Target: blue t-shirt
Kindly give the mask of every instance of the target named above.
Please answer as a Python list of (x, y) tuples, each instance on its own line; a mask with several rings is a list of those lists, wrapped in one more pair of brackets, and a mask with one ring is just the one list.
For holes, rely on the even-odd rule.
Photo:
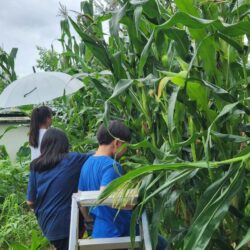
[(77, 189), (80, 172), (83, 164), (89, 156), (88, 154), (72, 153), (68, 153), (65, 158), (61, 161), (52, 169), (43, 172), (31, 171), (30, 173), (27, 194), (27, 200), (34, 202), (34, 211), (37, 217), (38, 223), (41, 228), (43, 233), (50, 241), (63, 239), (69, 237), (70, 218), (71, 206), (71, 197), (73, 193), (77, 192)]
[[(107, 156), (91, 156), (84, 164), (80, 176), (78, 189), (81, 191), (89, 191), (100, 190), (100, 186), (106, 186), (113, 180), (121, 176), (123, 173), (121, 165), (111, 158)], [(118, 210), (107, 206), (98, 206), (91, 209), (91, 213), (95, 218), (94, 227), (92, 235), (93, 238), (113, 237), (128, 236), (129, 234), (131, 215), (131, 211), (127, 210), (120, 210), (118, 213)]]

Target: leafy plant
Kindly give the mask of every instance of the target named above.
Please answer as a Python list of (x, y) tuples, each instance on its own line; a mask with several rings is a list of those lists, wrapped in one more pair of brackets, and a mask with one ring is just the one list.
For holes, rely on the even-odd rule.
[(26, 246), (25, 250), (26, 249), (38, 249), (40, 243), (40, 247), (45, 246), (45, 241), (41, 234), (39, 227), (38, 229), (37, 221), (33, 212), (28, 208), (26, 204), (25, 197), (27, 185), (28, 175), (29, 174), (27, 166), (23, 166), (18, 164), (14, 165), (8, 160), (0, 160), (0, 176), (1, 180), (0, 189), (0, 249), (25, 249), (20, 246)]
[(11, 82), (15, 80), (16, 80), (17, 77), (15, 71), (15, 60), (17, 52), (17, 48), (13, 48), (9, 54), (6, 52), (1, 48), (0, 49), (0, 92)]
[(48, 245), (48, 240), (47, 242), (46, 238), (42, 237), (41, 236), (37, 231), (34, 230), (32, 231), (31, 246), (26, 246), (23, 244), (19, 243), (15, 243), (11, 244), (10, 249), (13, 250), (38, 250), (43, 248), (44, 246)]
[[(84, 85), (83, 90), (71, 99), (66, 98), (61, 102), (55, 103), (60, 118), (57, 124), (66, 130), (75, 149), (80, 151), (90, 147), (85, 144), (95, 141), (85, 140), (93, 137), (97, 125), (102, 121), (106, 122), (110, 119), (122, 119), (133, 131), (134, 136), (129, 156), (124, 159), (124, 166), (132, 171), (112, 183), (103, 194), (102, 198), (116, 189), (140, 186), (140, 202), (134, 213), (134, 222), (144, 208), (149, 212), (151, 224), (151, 235), (155, 247), (159, 231), (169, 238), (174, 249), (232, 249), (240, 243), (249, 227), (249, 214), (247, 209), (249, 202), (249, 166), (249, 140), (247, 132), (249, 121), (249, 79), (250, 75), (249, 54), (250, 21), (248, 1), (198, 1), (124, 0), (119, 2), (114, 11), (95, 14), (93, 10), (92, 1), (82, 1), (81, 11), (75, 20), (64, 11), (64, 20), (61, 21), (62, 35), (60, 40), (63, 48), (60, 70), (68, 72), (82, 78)], [(105, 37), (102, 25), (105, 20), (110, 20), (110, 36)], [(72, 35), (71, 28), (77, 32), (80, 39)]]
[[(94, 137), (97, 126), (102, 121), (106, 122), (110, 119), (123, 119), (133, 132), (133, 138), (128, 156), (121, 159), (125, 168), (130, 170), (126, 175), (113, 182), (103, 194), (102, 198), (118, 188), (140, 187), (140, 201), (134, 212), (133, 223), (145, 208), (149, 215), (151, 236), (155, 247), (159, 232), (170, 239), (172, 249), (231, 249), (244, 247), (249, 239), (249, 177), (249, 81), (250, 77), (249, 50), (250, 26), (248, 1), (212, 1), (176, 0), (172, 1), (154, 0), (123, 0), (116, 2), (104, 12), (99, 11), (95, 13), (92, 1), (83, 1), (76, 19), (62, 9), (64, 19), (61, 22), (62, 35), (59, 40), (62, 45), (63, 53), (43, 50), (38, 64), (41, 69), (64, 71), (82, 79), (84, 86), (82, 90), (72, 97), (64, 97), (52, 103), (57, 111), (55, 125), (64, 129), (70, 138), (72, 149), (80, 152), (92, 149), (96, 144)], [(23, 189), (18, 182), (11, 178), (17, 169), (11, 167), (7, 175), (10, 185), (4, 181), (2, 186), (11, 192)], [(4, 205), (1, 210), (8, 214), (3, 208), (11, 203), (21, 204), (17, 195), (6, 198), (6, 193), (1, 189)], [(9, 216), (2, 216), (4, 228), (11, 228)], [(110, 20), (109, 37), (105, 33), (102, 24)], [(19, 237), (13, 233), (19, 242), (26, 242), (25, 236)], [(18, 176), (22, 176), (23, 172), (19, 170)], [(132, 229), (131, 238), (135, 236)], [(23, 211), (15, 211), (21, 215)]]

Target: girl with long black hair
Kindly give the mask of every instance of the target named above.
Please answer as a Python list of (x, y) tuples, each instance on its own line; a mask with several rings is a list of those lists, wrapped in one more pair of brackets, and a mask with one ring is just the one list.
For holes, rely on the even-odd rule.
[(41, 106), (41, 107), (34, 108), (31, 115), (30, 129), (29, 136), (29, 142), (31, 150), (31, 160), (33, 160), (38, 157), (39, 157), (40, 153), (40, 146), (43, 136), (47, 129), (51, 126), (52, 122), (52, 111), (49, 107), (45, 106)]
[(77, 192), (78, 181), (82, 165), (90, 155), (86, 154), (74, 153), (73, 152), (69, 153), (69, 143), (67, 137), (63, 131), (55, 128), (49, 128), (44, 135), (41, 144), (41, 155), (30, 163), (30, 173), (27, 194), (27, 204), (33, 208), (39, 224), (45, 237), (55, 246), (57, 250), (68, 250), (71, 204), (71, 197), (73, 193)]

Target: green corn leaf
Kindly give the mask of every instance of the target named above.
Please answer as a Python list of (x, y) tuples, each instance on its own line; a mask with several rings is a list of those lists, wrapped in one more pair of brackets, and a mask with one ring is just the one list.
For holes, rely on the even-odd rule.
[(134, 248), (135, 242), (136, 233), (136, 229), (138, 221), (138, 219), (140, 216), (140, 211), (139, 207), (137, 207), (134, 209), (133, 210), (130, 223), (130, 237), (132, 245), (132, 248)]
[(172, 186), (178, 182), (176, 181), (180, 181), (186, 179), (189, 175), (193, 176), (195, 171), (195, 175), (198, 171), (199, 170), (185, 170), (178, 172), (174, 172), (166, 179), (165, 183), (158, 188), (156, 189), (151, 193), (147, 195), (145, 199), (143, 199), (143, 201), (138, 205), (143, 205), (149, 201), (151, 199), (164, 190)]
[(153, 153), (154, 153), (157, 158), (162, 159), (164, 156), (164, 152), (163, 152), (154, 146), (147, 140), (145, 140), (138, 143), (134, 144), (130, 144), (129, 143), (128, 148), (135, 149), (133, 150), (144, 148), (144, 149), (148, 149)]
[(186, 1), (178, 0), (174, 0), (175, 3), (179, 10), (183, 12), (187, 13), (194, 16), (199, 17), (200, 15), (198, 8), (195, 6), (195, 2), (192, 0), (184, 0)]
[(129, 88), (132, 84), (134, 80), (128, 79), (121, 79), (116, 85), (114, 90), (111, 96), (108, 100), (109, 101), (113, 99), (121, 94)]
[(128, 79), (121, 79), (116, 85), (112, 94), (105, 102), (104, 109), (103, 119), (105, 123), (106, 125), (109, 119), (109, 115), (110, 101), (126, 91), (132, 84), (134, 80)]
[(239, 54), (242, 54), (244, 51), (244, 49), (242, 45), (241, 45), (233, 39), (230, 37), (219, 32), (217, 34), (218, 38), (219, 37), (225, 41), (238, 51)]
[(79, 26), (69, 17), (69, 19), (71, 23), (74, 28), (86, 45), (91, 51), (96, 58), (106, 67), (112, 71), (113, 70), (109, 55), (107, 50), (105, 46), (103, 41), (95, 41), (97, 40), (89, 36), (81, 30)]
[(9, 56), (14, 59), (15, 59), (18, 51), (18, 48), (12, 48)]
[(165, 34), (171, 39), (174, 40), (174, 44), (177, 54), (185, 61), (187, 61), (189, 54), (189, 49), (191, 45), (190, 42), (189, 38), (186, 32), (186, 31), (179, 29), (175, 28), (172, 28), (165, 30)]
[(154, 18), (158, 18), (160, 16), (160, 12), (158, 6), (158, 0), (131, 0), (130, 3), (135, 5), (140, 4), (143, 6), (143, 11), (146, 15), (147, 16), (152, 19)]
[(223, 134), (215, 131), (211, 131), (211, 135), (216, 137), (219, 138), (223, 139), (223, 141), (233, 142), (236, 143), (240, 143), (245, 142), (250, 140), (248, 137), (241, 136), (229, 134)]
[(225, 176), (214, 183), (208, 188), (202, 196), (199, 203), (190, 228), (189, 229), (186, 239), (185, 238), (184, 250), (204, 250), (208, 244), (211, 237), (214, 231), (217, 227), (226, 214), (232, 199), (239, 191), (243, 180), (242, 177), (243, 172), (241, 167), (237, 169), (232, 167)]
[(201, 58), (203, 62), (203, 66), (208, 74), (212, 74), (210, 75), (216, 74), (217, 67), (216, 66), (216, 43), (213, 36), (209, 36), (204, 39), (201, 42), (198, 52), (198, 54)]
[(158, 200), (154, 201), (154, 212), (152, 218), (151, 230), (150, 231), (152, 242), (152, 248), (155, 249), (156, 249), (156, 247), (158, 239), (158, 234), (161, 222), (161, 210), (163, 206), (164, 200), (165, 199), (160, 199), (162, 200)]
[(240, 249), (250, 241), (250, 228), (247, 232), (247, 233), (240, 243), (239, 244), (235, 250), (239, 250)]
[(153, 43), (154, 32), (154, 30), (151, 34), (149, 39), (148, 40), (148, 41), (143, 50), (139, 61), (138, 71), (138, 75), (141, 76), (143, 75), (143, 68), (145, 64), (147, 59), (150, 52), (152, 41)]
[(236, 15), (240, 15), (248, 10), (249, 10), (250, 6), (250, 4), (249, 0), (238, 0), (234, 2), (234, 8), (232, 9), (232, 13)]
[(171, 17), (168, 21), (160, 25), (156, 26), (156, 30), (168, 29), (174, 26), (174, 25), (181, 24), (186, 26), (190, 28), (197, 29), (208, 28), (212, 27), (224, 34), (229, 35), (232, 37), (246, 34), (250, 34), (250, 30), (249, 28), (250, 22), (248, 21), (241, 21), (237, 23), (231, 24), (222, 23), (220, 20), (210, 20), (198, 18), (182, 12), (177, 12), (176, 14)]
[(134, 11), (134, 19), (135, 27), (137, 35), (138, 37), (139, 31), (140, 20), (142, 13), (142, 6), (137, 6)]
[(189, 145), (193, 143), (200, 137), (205, 133), (194, 133), (192, 136), (185, 141), (176, 143), (173, 145), (173, 148), (176, 149), (180, 147), (184, 147)]
[(119, 29), (120, 21), (125, 14), (126, 12), (127, 6), (127, 2), (125, 5), (116, 12), (113, 15), (110, 22), (110, 26), (111, 34), (115, 37), (117, 38), (119, 35)]
[(174, 119), (174, 115), (175, 107), (177, 99), (178, 91), (179, 93), (179, 88), (175, 88), (171, 94), (170, 98), (169, 98), (168, 115), (168, 128), (170, 133), (172, 133), (175, 128)]
[[(216, 85), (203, 80), (197, 80), (202, 84), (209, 89), (215, 94), (219, 96), (222, 99), (228, 102), (235, 102), (235, 100), (236, 100), (234, 96), (232, 96), (229, 92), (222, 88)], [(187, 82), (190, 80), (191, 81), (196, 81), (196, 79), (189, 79)]]
[(92, 17), (94, 13), (93, 6), (93, 1), (91, 0), (89, 1), (82, 1), (80, 5), (81, 5), (81, 8), (85, 15), (88, 15)]
[(126, 78), (126, 73), (123, 67), (122, 66), (121, 52), (119, 51), (112, 55), (111, 59), (113, 67), (114, 75), (115, 79), (119, 80), (120, 79)]
[(238, 102), (230, 104), (229, 104), (223, 107), (223, 108), (216, 118), (214, 120), (209, 127), (207, 131), (207, 137), (205, 145), (206, 159), (208, 162), (209, 158), (209, 154), (208, 156), (209, 148), (209, 142), (211, 130), (214, 125), (219, 119), (233, 110), (238, 104)]
[(71, 37), (70, 28), (69, 23), (67, 19), (63, 19), (65, 20), (61, 20), (60, 24), (61, 26), (61, 30), (66, 33), (68, 37)]
[(126, 175), (122, 176), (115, 180), (110, 183), (107, 187), (101, 194), (99, 198), (100, 199), (106, 198), (107, 197), (114, 191), (126, 182), (131, 181), (137, 178), (146, 174), (150, 174), (151, 172), (165, 170), (183, 170), (183, 168), (195, 169), (198, 168), (208, 168), (208, 166), (206, 162), (196, 162), (194, 163), (188, 162), (184, 163), (171, 163), (167, 164), (147, 165), (141, 166), (141, 167), (131, 171), (126, 174)]
[(109, 92), (106, 87), (102, 85), (101, 81), (98, 80), (94, 78), (92, 78), (92, 80), (96, 88), (97, 88), (101, 95), (107, 99), (108, 99), (109, 95), (110, 97)]

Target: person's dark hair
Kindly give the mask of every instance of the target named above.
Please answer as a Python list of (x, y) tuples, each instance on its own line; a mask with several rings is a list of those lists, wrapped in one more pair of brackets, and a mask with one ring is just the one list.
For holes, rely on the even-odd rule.
[(117, 138), (118, 139), (123, 141), (128, 142), (131, 140), (131, 133), (129, 129), (121, 122), (116, 120), (112, 120), (114, 121), (110, 121), (107, 128), (102, 123), (97, 132), (97, 138), (99, 145), (107, 145)]
[(40, 126), (44, 124), (48, 118), (52, 117), (52, 111), (49, 107), (45, 106), (41, 106), (34, 109), (33, 110), (31, 116), (30, 128), (29, 137), (29, 144), (34, 147), (36, 148), (38, 147), (39, 137), (39, 130)]
[(66, 135), (62, 130), (54, 128), (49, 128), (45, 133), (42, 140), (41, 145), (41, 155), (37, 158), (32, 161), (29, 169), (40, 172), (54, 168), (66, 155), (69, 151), (69, 143), (68, 139)]

